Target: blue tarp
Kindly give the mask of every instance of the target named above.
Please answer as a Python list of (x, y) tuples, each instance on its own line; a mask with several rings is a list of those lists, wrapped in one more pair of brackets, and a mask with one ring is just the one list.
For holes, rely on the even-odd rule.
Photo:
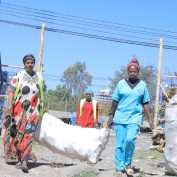
[(71, 116), (71, 125), (75, 125), (76, 117), (76, 112), (73, 112)]

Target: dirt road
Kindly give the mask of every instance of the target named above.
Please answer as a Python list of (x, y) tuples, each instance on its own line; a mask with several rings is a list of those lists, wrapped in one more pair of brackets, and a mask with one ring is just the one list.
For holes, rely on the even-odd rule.
[[(96, 177), (94, 176), (101, 177), (112, 177), (114, 172), (114, 144), (115, 138), (114, 133), (111, 133), (108, 143), (105, 149), (101, 155), (101, 159), (98, 163), (93, 166), (90, 165), (85, 162), (81, 162), (77, 159), (75, 160), (56, 154), (54, 154), (44, 147), (41, 146), (36, 143), (34, 145), (33, 151), (34, 151), (38, 159), (37, 163), (29, 162), (29, 172), (25, 173), (20, 170), (15, 168), (14, 163), (8, 164), (4, 163), (3, 155), (2, 136), (0, 140), (0, 177), (59, 177)], [(133, 164), (136, 168), (140, 168), (140, 171), (133, 176), (146, 177), (152, 176), (156, 177), (169, 176), (165, 174), (164, 159), (163, 154), (156, 151), (149, 150), (151, 143), (151, 134), (147, 134), (141, 133), (138, 137), (136, 144), (136, 148), (134, 157)]]

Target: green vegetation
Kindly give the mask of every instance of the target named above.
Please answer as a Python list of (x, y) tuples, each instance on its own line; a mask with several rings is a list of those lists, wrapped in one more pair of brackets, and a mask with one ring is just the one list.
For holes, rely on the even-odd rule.
[(64, 72), (62, 77), (60, 81), (61, 81), (62, 84), (59, 84), (55, 90), (49, 90), (45, 95), (45, 101), (48, 108), (54, 110), (61, 111), (65, 111), (72, 112), (77, 110), (77, 105), (80, 99), (83, 98), (84, 94), (86, 88), (92, 84), (92, 75), (91, 75), (87, 72), (85, 63), (76, 62), (73, 66), (68, 67)]
[(164, 159), (164, 154), (157, 151), (150, 150), (142, 151), (144, 150), (140, 150), (136, 151), (134, 155), (136, 159), (137, 158), (142, 159), (146, 159), (151, 157), (160, 161), (163, 161)]
[(145, 177), (145, 175), (143, 171), (141, 171), (138, 175), (137, 177)]

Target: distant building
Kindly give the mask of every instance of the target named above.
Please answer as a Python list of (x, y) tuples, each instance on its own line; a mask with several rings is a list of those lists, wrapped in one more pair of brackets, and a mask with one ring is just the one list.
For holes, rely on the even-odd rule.
[(97, 102), (98, 100), (99, 106), (99, 115), (108, 115), (109, 113), (110, 107), (112, 100), (112, 96), (110, 90), (111, 89), (102, 89), (97, 93), (96, 98)]

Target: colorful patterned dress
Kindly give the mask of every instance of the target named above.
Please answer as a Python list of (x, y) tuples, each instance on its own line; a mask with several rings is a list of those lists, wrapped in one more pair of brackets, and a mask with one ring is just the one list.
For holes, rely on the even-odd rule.
[(15, 158), (17, 154), (17, 152), (21, 152), (22, 161), (24, 160), (28, 160), (28, 156), (30, 151), (31, 151), (33, 139), (34, 139), (33, 135), (36, 129), (38, 122), (40, 119), (40, 111), (41, 107), (40, 102), (42, 92), (40, 86), (41, 88), (41, 83), (43, 83), (41, 75), (40, 76), (36, 73), (32, 76), (28, 75), (26, 71), (22, 71), (12, 78), (8, 91), (11, 91), (15, 93), (16, 89), (20, 90), (18, 92), (17, 97), (13, 106), (13, 110), (12, 117), (13, 117), (15, 122), (13, 123), (16, 125), (17, 129), (17, 134), (14, 136), (11, 135), (11, 130), (10, 126), (6, 129), (4, 139), (4, 146), (5, 160)]

